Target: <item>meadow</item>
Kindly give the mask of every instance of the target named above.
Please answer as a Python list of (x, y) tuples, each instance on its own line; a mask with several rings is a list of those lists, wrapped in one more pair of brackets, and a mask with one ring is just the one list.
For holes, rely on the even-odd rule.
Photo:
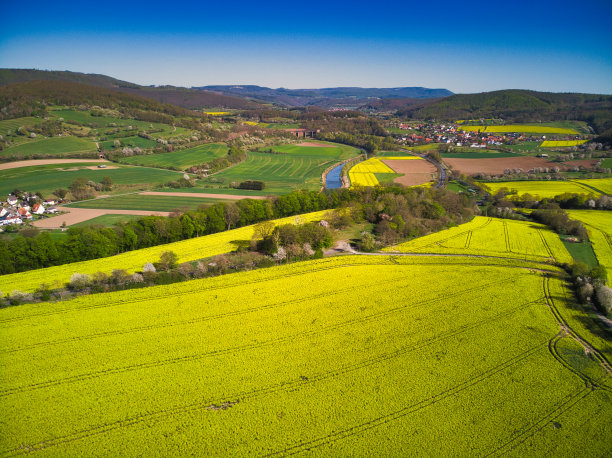
[(64, 154), (92, 152), (92, 157), (97, 157), (97, 148), (94, 142), (88, 139), (67, 136), (65, 137), (37, 138), (5, 149), (0, 152), (0, 157), (17, 158), (25, 158), (35, 156), (39, 157), (48, 156), (60, 156)]
[[(482, 183), (494, 194), (502, 188), (506, 188), (511, 191), (516, 190), (519, 196), (527, 193), (540, 198), (551, 198), (564, 193), (592, 194), (596, 197), (601, 194), (597, 191), (579, 182), (569, 181), (521, 181), (503, 182), (490, 182)], [(585, 180), (586, 184), (590, 180)]]
[(598, 261), (602, 265), (607, 268), (608, 278), (608, 285), (612, 285), (612, 212), (607, 211), (585, 210), (566, 210), (571, 218), (583, 222), (586, 226), (590, 241)]
[(129, 194), (72, 203), (68, 206), (72, 207), (81, 208), (106, 209), (139, 210), (166, 211), (172, 211), (179, 208), (187, 208), (191, 210), (196, 210), (201, 204), (210, 204), (219, 202), (221, 199), (184, 196), (165, 196), (151, 195)]
[(59, 188), (67, 188), (77, 178), (83, 178), (99, 183), (105, 175), (111, 177), (115, 186), (148, 188), (155, 184), (159, 184), (177, 180), (183, 174), (166, 170), (119, 165), (114, 164), (102, 169), (97, 168), (95, 164), (87, 163), (79, 164), (77, 159), (74, 164), (63, 164), (23, 167), (0, 171), (0, 195), (4, 195), (16, 189), (26, 190), (30, 192), (41, 192), (44, 196)]
[(6, 136), (10, 132), (15, 133), (18, 128), (22, 126), (26, 128), (30, 126), (34, 125), (43, 121), (41, 118), (29, 117), (23, 117), (21, 118), (9, 119), (0, 121), (0, 135)]
[(417, 253), (458, 254), (478, 256), (489, 256), (515, 258), (540, 262), (572, 262), (572, 258), (557, 234), (543, 225), (530, 222), (501, 219), (476, 216), (472, 221), (452, 228), (418, 238), (383, 250), (387, 252)]
[(468, 125), (459, 127), (460, 130), (477, 132), (500, 133), (540, 133), (566, 135), (576, 135), (580, 133), (572, 128), (554, 127), (544, 124), (532, 125), (527, 124), (523, 125), (504, 125), (484, 126)]
[[(254, 234), (255, 225), (251, 225), (240, 228), (181, 241), (123, 253), (115, 256), (80, 262), (20, 273), (0, 276), (0, 291), (9, 292), (14, 290), (27, 291), (35, 291), (40, 285), (44, 283), (52, 287), (60, 287), (67, 283), (73, 273), (91, 274), (101, 271), (109, 274), (115, 269), (124, 269), (131, 273), (141, 271), (146, 262), (157, 262), (164, 251), (173, 251), (178, 257), (178, 262), (183, 263), (230, 252), (235, 250), (241, 245), (250, 241)], [(299, 222), (320, 221), (328, 211), (319, 211), (301, 215), (273, 220), (275, 224), (279, 225)]]
[(157, 154), (132, 156), (119, 159), (120, 163), (153, 167), (186, 169), (191, 166), (203, 164), (217, 158), (222, 157), (227, 155), (228, 149), (227, 145), (219, 143), (211, 143), (173, 152)]
[(259, 180), (264, 182), (266, 193), (285, 194), (294, 190), (303, 189), (313, 190), (321, 188), (321, 177), (325, 169), (338, 162), (359, 155), (359, 150), (352, 147), (330, 143), (319, 142), (318, 143), (332, 145), (327, 147), (302, 146), (298, 144), (276, 145), (269, 147), (279, 154), (262, 152), (249, 152), (246, 160), (236, 165), (215, 174), (211, 178), (202, 180), (203, 183), (222, 183), (226, 186), (233, 182), (240, 182), (248, 180)]
[(132, 128), (144, 131), (156, 130), (171, 131), (173, 127), (166, 124), (141, 121), (129, 118), (123, 118), (112, 116), (92, 116), (89, 110), (56, 109), (49, 112), (54, 119), (62, 118), (66, 121), (74, 121), (86, 125), (95, 129), (100, 129), (110, 127), (125, 126), (132, 126)]
[(119, 149), (126, 147), (134, 148), (137, 147), (143, 149), (152, 148), (157, 146), (157, 142), (149, 139), (140, 137), (136, 135), (134, 136), (122, 137), (118, 137), (117, 140), (119, 140), (121, 144), (118, 148), (115, 147), (114, 144), (115, 139), (110, 139), (100, 142), (100, 144), (104, 151), (111, 151), (115, 149)]
[[(374, 451), (390, 456), (462, 456), (511, 454), (517, 456), (605, 456), (612, 433), (612, 386), (608, 375), (571, 332), (561, 332), (560, 324), (580, 325), (582, 316), (568, 298), (559, 269), (537, 272), (530, 263), (460, 258), (347, 256), (318, 260), (152, 288), (86, 296), (65, 302), (24, 305), (0, 309), (0, 411), (0, 453), (5, 456), (40, 453), (51, 456), (136, 455), (157, 456), (285, 456), (301, 453), (324, 456), (368, 456)], [(581, 327), (581, 336), (609, 356), (610, 345)]]

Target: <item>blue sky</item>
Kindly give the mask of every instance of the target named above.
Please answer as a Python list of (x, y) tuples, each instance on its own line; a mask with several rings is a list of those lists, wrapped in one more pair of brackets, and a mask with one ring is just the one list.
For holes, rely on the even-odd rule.
[(383, 87), (416, 86), (443, 88), (462, 93), (514, 88), (568, 92), (612, 93), (612, 29), (605, 25), (612, 22), (612, 1), (576, 1), (448, 2), (300, 2), (297, 7), (289, 2), (157, 2), (111, 2), (0, 2), (0, 67), (64, 70), (98, 73), (141, 84), (170, 84), (184, 86), (215, 84), (255, 84), (273, 87), (306, 88), (341, 86)]

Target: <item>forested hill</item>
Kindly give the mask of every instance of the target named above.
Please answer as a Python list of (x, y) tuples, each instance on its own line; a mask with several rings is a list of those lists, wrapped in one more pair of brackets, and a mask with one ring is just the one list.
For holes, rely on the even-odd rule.
[[(110, 89), (66, 81), (31, 81), (27, 82), (0, 86), (0, 119), (8, 119), (27, 116), (42, 116), (48, 105), (66, 105), (71, 106), (86, 105), (119, 110), (125, 113), (130, 113), (139, 119), (164, 122), (164, 117), (173, 116), (192, 116), (201, 114), (186, 109), (147, 98), (115, 91)], [(143, 119), (144, 115), (148, 115), (148, 119)]]
[(398, 110), (397, 114), (403, 117), (428, 120), (432, 119), (443, 120), (472, 119), (483, 119), (501, 118), (508, 122), (529, 122), (563, 120), (580, 120), (588, 122), (600, 134), (612, 128), (612, 95), (587, 94), (575, 93), (554, 93), (523, 90), (504, 90), (474, 94), (457, 94), (431, 102)]
[(258, 103), (240, 98), (221, 94), (213, 92), (169, 86), (158, 87), (150, 86), (142, 86), (137, 84), (116, 79), (105, 75), (63, 71), (46, 71), (30, 69), (0, 69), (0, 86), (4, 86), (19, 83), (38, 81), (46, 81), (67, 82), (84, 84), (153, 99), (162, 102), (190, 109), (199, 109), (208, 107), (238, 109), (250, 109), (262, 107)]
[(371, 88), (353, 87), (339, 87), (315, 89), (291, 89), (281, 88), (275, 89), (253, 85), (218, 85), (212, 86), (193, 87), (195, 89), (213, 91), (222, 94), (254, 99), (285, 106), (294, 107), (317, 106), (325, 108), (344, 106), (357, 107), (373, 100), (392, 98), (428, 99), (434, 97), (444, 97), (454, 94), (446, 89), (433, 89), (421, 87)]

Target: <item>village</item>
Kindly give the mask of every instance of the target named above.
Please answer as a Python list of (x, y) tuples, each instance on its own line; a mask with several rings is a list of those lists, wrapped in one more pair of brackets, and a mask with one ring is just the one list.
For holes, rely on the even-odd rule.
[(16, 194), (9, 194), (6, 200), (0, 204), (0, 227), (24, 224), (38, 217), (51, 214), (57, 214), (59, 209), (55, 206), (58, 202), (53, 199), (47, 199), (43, 201), (38, 195), (33, 194), (31, 195), (26, 192)]
[[(398, 143), (416, 146), (431, 143), (440, 143), (460, 147), (483, 148), (506, 145), (513, 145), (524, 142), (540, 142), (553, 138), (549, 135), (529, 135), (522, 133), (487, 133), (461, 130), (460, 126), (455, 124), (433, 123), (427, 123), (423, 122), (410, 124), (400, 123), (399, 128), (407, 134), (399, 134)], [(554, 136), (556, 140), (575, 140), (581, 136), (571, 135)]]

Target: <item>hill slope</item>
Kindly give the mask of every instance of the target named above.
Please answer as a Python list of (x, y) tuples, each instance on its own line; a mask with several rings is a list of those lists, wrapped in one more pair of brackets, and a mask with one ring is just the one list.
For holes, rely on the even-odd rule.
[(492, 118), (502, 118), (509, 122), (528, 122), (544, 120), (581, 120), (590, 123), (599, 134), (612, 127), (612, 95), (587, 94), (575, 93), (554, 93), (523, 90), (503, 90), (473, 94), (458, 94), (418, 106), (414, 106), (398, 111), (398, 115), (416, 119), (437, 119), (444, 120)]
[(255, 102), (211, 92), (170, 86), (158, 87), (143, 86), (133, 83), (120, 80), (102, 74), (89, 74), (66, 71), (46, 71), (30, 69), (0, 69), (0, 86), (31, 81), (58, 81), (85, 84), (127, 93), (138, 96), (151, 98), (161, 102), (180, 106), (185, 108), (194, 109), (206, 107), (220, 107), (238, 109), (258, 108), (260, 105)]

